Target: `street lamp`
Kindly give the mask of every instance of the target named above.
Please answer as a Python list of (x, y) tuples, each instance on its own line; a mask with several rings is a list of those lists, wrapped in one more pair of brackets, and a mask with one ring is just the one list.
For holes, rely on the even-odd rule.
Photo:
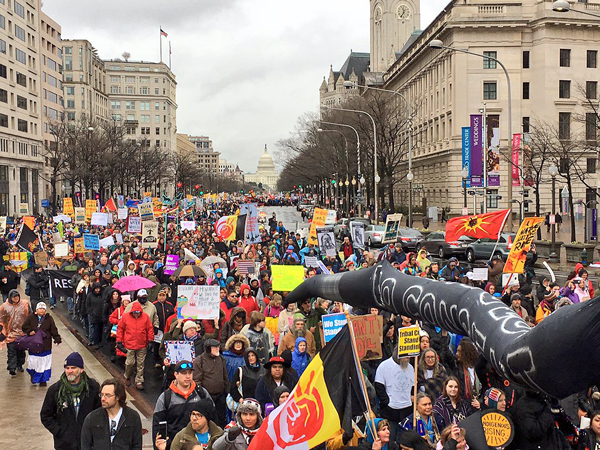
[[(317, 131), (322, 133), (325, 132), (332, 132), (340, 134), (344, 139), (345, 149), (345, 154), (347, 174), (349, 172), (348, 151), (348, 142), (346, 136), (341, 131), (337, 130), (331, 130), (319, 128), (318, 127)], [(335, 199), (336, 203), (336, 207), (338, 206), (337, 203), (338, 199), (337, 198)], [(344, 183), (340, 182), (340, 185)]]
[(462, 169), (462, 173), (463, 195), (463, 215), (467, 215), (467, 180), (469, 177), (469, 169), (465, 164)]
[[(508, 96), (508, 125), (507, 129), (508, 133), (507, 146), (509, 146), (512, 141), (512, 97), (511, 80), (508, 71), (502, 62), (496, 58), (462, 49), (445, 46), (442, 41), (437, 39), (431, 41), (429, 45), (431, 48), (438, 49), (445, 49), (480, 57), (486, 60), (491, 60), (496, 62), (503, 70), (507, 80)], [(512, 184), (511, 180), (512, 174), (512, 168), (510, 164), (507, 165), (508, 170), (507, 185), (507, 196), (509, 200), (512, 198)], [(509, 224), (509, 231), (512, 231), (513, 227), (512, 214), (511, 214), (508, 222)], [(483, 159), (487, 159), (487, 154), (485, 154)], [(486, 132), (484, 129), (484, 137)]]
[(600, 18), (600, 15), (587, 11), (576, 9), (572, 9), (568, 1), (564, 0), (558, 0), (553, 3), (553, 8), (552, 6), (553, 11), (561, 13), (566, 13), (571, 11), (586, 15), (592, 16), (593, 17)]
[(549, 257), (552, 262), (558, 262), (559, 258), (557, 257), (556, 250), (556, 232), (555, 227), (556, 221), (555, 217), (556, 203), (556, 176), (560, 173), (557, 167), (554, 163), (548, 169), (549, 173), (552, 178), (552, 214), (554, 217), (553, 223), (551, 225), (552, 229), (551, 246), (551, 251)]
[(413, 191), (412, 193), (413, 188), (412, 184), (414, 177), (413, 172), (409, 171), (406, 176), (408, 182), (409, 188), (409, 197), (408, 208), (409, 212), (408, 223), (409, 228), (413, 227), (412, 226), (412, 211), (413, 195)]

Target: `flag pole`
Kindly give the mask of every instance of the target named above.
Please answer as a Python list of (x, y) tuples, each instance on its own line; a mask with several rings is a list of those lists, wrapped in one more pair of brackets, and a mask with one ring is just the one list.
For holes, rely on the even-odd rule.
[(169, 39), (169, 69), (171, 69), (171, 42)]
[(159, 29), (160, 45), (160, 61), (162, 64), (162, 54), (163, 56), (162, 47), (162, 28), (160, 25)]
[[(416, 420), (417, 405), (417, 401), (418, 371), (419, 355), (415, 356), (414, 372), (414, 376), (413, 397), (414, 395), (413, 404), (413, 430), (416, 430), (416, 426), (417, 418)], [(419, 322), (417, 321), (414, 323), (419, 327)]]
[(364, 397), (365, 402), (368, 409), (369, 416), (369, 420), (367, 422), (367, 426), (371, 425), (372, 429), (372, 434), (374, 437), (377, 436), (376, 427), (374, 421), (375, 415), (372, 410), (368, 397), (365, 380), (360, 363), (355, 340), (355, 335), (352, 322), (348, 311), (344, 311), (349, 329), (351, 337), (351, 342), (354, 358), (355, 365), (357, 369), (361, 386), (362, 393)]

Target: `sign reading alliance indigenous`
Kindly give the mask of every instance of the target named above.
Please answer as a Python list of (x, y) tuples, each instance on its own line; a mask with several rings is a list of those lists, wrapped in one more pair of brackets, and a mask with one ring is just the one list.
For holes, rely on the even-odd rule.
[(493, 212), (475, 215), (462, 216), (450, 219), (446, 225), (446, 242), (452, 242), (456, 241), (462, 236), (468, 236), (477, 239), (488, 238), (496, 240), (501, 232), (512, 210), (508, 209)]
[(544, 219), (539, 217), (533, 217), (524, 219), (512, 244), (512, 246), (505, 265), (504, 264), (503, 273), (523, 273), (527, 255), (536, 236), (537, 231)]

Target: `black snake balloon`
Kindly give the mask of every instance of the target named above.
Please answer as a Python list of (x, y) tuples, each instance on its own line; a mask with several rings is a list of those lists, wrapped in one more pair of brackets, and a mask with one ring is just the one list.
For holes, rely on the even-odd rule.
[(456, 283), (436, 281), (402, 274), (386, 261), (367, 269), (331, 275), (319, 275), (305, 281), (286, 297), (285, 304), (300, 302), (304, 299), (317, 296), (346, 303), (358, 308), (376, 307), (436, 325), (446, 330), (470, 337), (478, 349), (497, 371), (512, 381), (561, 399), (598, 383), (600, 378), (600, 298), (560, 308), (533, 329), (513, 311), (498, 300), (483, 290)]

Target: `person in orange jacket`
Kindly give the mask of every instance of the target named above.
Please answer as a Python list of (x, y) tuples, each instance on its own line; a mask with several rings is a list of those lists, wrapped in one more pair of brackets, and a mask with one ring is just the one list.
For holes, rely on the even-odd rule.
[(126, 348), (125, 377), (127, 386), (131, 385), (130, 378), (135, 373), (135, 383), (138, 390), (144, 390), (144, 374), (145, 360), (147, 352), (147, 344), (154, 340), (154, 333), (153, 326), (148, 315), (143, 312), (141, 304), (135, 300), (130, 311), (125, 313), (118, 325), (117, 330), (117, 346), (122, 352)]
[(260, 311), (256, 298), (252, 296), (252, 292), (248, 284), (241, 284), (240, 295), (238, 305), (246, 310), (247, 316), (248, 318), (253, 311)]

